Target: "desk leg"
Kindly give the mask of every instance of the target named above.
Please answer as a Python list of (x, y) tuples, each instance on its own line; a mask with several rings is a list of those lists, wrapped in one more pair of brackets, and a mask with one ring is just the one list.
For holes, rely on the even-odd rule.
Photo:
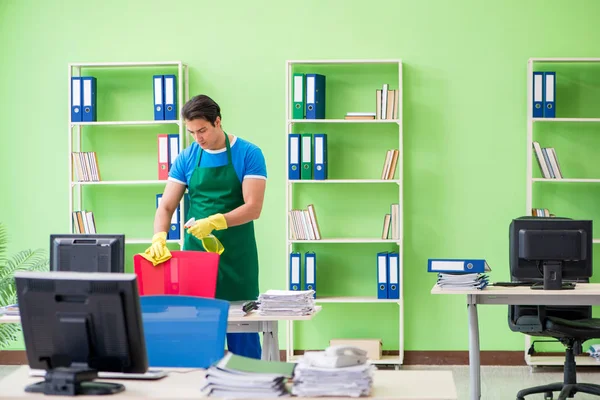
[(478, 325), (478, 320), (477, 307), (473, 301), (469, 300), (467, 305), (468, 309), (469, 327), (469, 354), (470, 374), (470, 378), (471, 400), (480, 400), (481, 396), (480, 365), (480, 349)]
[(271, 361), (280, 361), (279, 351), (278, 332), (278, 321), (268, 321), (264, 322), (263, 329), (263, 346), (261, 359)]

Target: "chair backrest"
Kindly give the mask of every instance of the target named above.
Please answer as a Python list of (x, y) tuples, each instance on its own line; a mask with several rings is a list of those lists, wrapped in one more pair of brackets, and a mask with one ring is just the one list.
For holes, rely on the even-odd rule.
[(183, 295), (215, 298), (219, 262), (220, 254), (200, 251), (171, 251), (172, 257), (167, 261), (156, 266), (137, 253), (134, 257), (134, 270), (138, 278), (138, 287), (140, 296), (165, 294), (170, 295)]
[(160, 295), (156, 296), (140, 296), (144, 334), (150, 367), (206, 368), (223, 357), (224, 353), (229, 307), (229, 303), (224, 300), (187, 296)]

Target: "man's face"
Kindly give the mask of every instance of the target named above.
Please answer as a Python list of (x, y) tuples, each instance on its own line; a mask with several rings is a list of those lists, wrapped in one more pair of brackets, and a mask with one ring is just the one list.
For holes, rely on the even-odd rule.
[(220, 141), (222, 135), (220, 131), (220, 119), (218, 116), (214, 126), (208, 121), (203, 119), (185, 120), (186, 127), (196, 142), (200, 145), (202, 149), (217, 150), (215, 147)]

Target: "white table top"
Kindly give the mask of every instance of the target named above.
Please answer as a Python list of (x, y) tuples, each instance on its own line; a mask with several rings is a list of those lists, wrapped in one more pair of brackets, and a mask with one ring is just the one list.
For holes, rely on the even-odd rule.
[[(401, 371), (387, 370), (377, 370), (374, 375), (373, 389), (370, 398), (404, 400), (454, 400), (458, 399), (455, 385), (451, 371), (425, 370), (405, 370)], [(119, 399), (187, 399), (203, 397), (201, 389), (204, 379), (204, 371), (199, 369), (190, 371), (180, 370), (172, 372), (165, 378), (155, 381), (98, 379), (107, 382), (119, 382), (125, 385), (125, 391), (108, 397)], [(36, 398), (49, 400), (49, 395), (27, 393), (23, 390), (26, 385), (41, 381), (40, 377), (33, 378), (29, 376), (29, 370), (28, 366), (22, 366), (12, 373), (0, 380), (0, 399), (5, 400), (30, 399)], [(69, 399), (91, 399), (98, 400), (98, 396), (88, 396), (66, 397), (51, 396), (52, 400)], [(311, 400), (308, 396), (297, 399)], [(327, 398), (321, 397), (313, 400), (322, 400)]]
[(574, 290), (533, 290), (529, 287), (511, 287), (489, 286), (482, 290), (472, 289), (444, 289), (435, 284), (431, 290), (431, 294), (442, 294), (447, 295), (451, 294), (462, 295), (469, 295), (516, 296), (528, 295), (543, 296), (591, 296), (600, 295), (600, 283), (576, 283)]
[[(277, 321), (281, 321), (294, 320), (292, 321), (310, 320), (318, 313), (322, 310), (322, 306), (315, 306), (315, 312), (309, 315), (301, 316), (265, 316), (259, 315), (257, 311), (253, 311), (247, 315), (243, 316), (229, 316), (228, 322), (244, 322)], [(0, 318), (0, 323), (20, 323), (20, 316), (2, 315)]]

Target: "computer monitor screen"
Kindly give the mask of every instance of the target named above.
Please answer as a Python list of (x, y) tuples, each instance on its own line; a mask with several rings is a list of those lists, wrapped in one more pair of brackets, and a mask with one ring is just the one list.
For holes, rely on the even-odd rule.
[(29, 368), (46, 370), (44, 381), (28, 385), (24, 391), (66, 395), (87, 394), (111, 394), (125, 390), (123, 385), (95, 381), (99, 372), (145, 373), (148, 365), (141, 310), (135, 274), (89, 273), (56, 271), (42, 272), (17, 271), (15, 275), (18, 303)]
[(122, 234), (54, 234), (50, 236), (50, 271), (103, 272), (124, 273), (124, 258), (125, 236)]
[(592, 275), (592, 249), (593, 233), (591, 220), (577, 220), (566, 218), (523, 217), (512, 220), (509, 228), (510, 266), (511, 277), (515, 280), (533, 282), (546, 289), (572, 288), (572, 285), (562, 285), (563, 281), (587, 281)]

